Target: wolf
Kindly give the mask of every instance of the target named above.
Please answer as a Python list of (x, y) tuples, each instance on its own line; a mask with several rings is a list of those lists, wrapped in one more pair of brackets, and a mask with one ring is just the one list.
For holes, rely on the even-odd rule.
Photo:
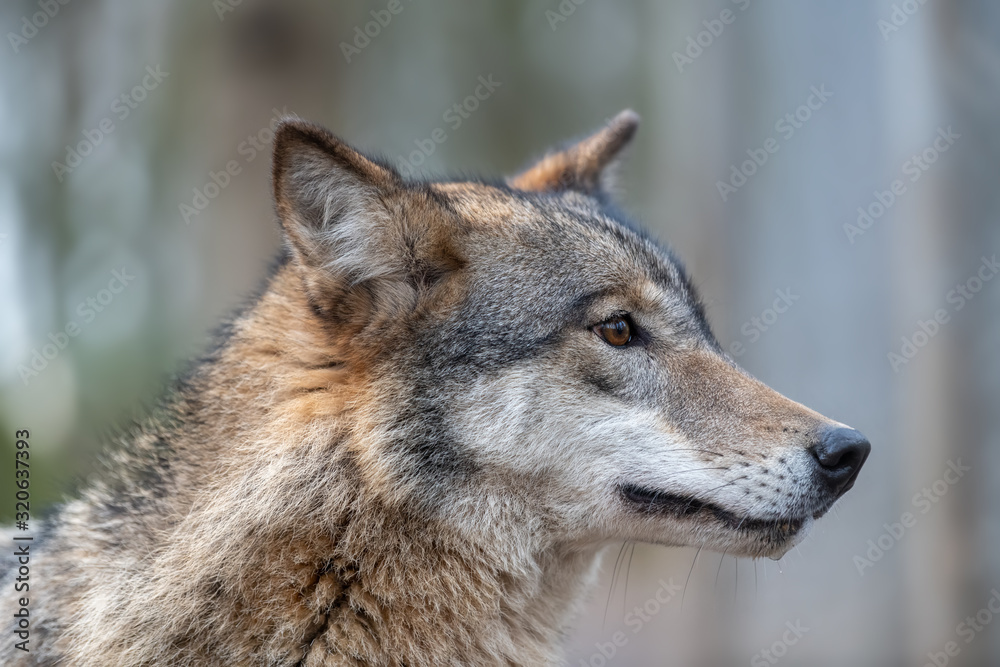
[(293, 117), (283, 120), (274, 140), (273, 189), (285, 249), (258, 298), (230, 320), (215, 346), (107, 456), (104, 467), (79, 495), (58, 508), (32, 546), (30, 592), (16, 595), (5, 581), (3, 609), (12, 610), (19, 595), (30, 598), (30, 651), (14, 649), (8, 612), (0, 663), (23, 665), (559, 665), (562, 642), (610, 544), (626, 540), (670, 546), (696, 546), (751, 558), (782, 556), (854, 483), (871, 448), (864, 436), (775, 392), (740, 369), (714, 338), (691, 282), (675, 257), (619, 214), (608, 194), (613, 166), (637, 130), (638, 116), (625, 110), (592, 135), (548, 154), (509, 180), (406, 181), (389, 163), (366, 156), (322, 128)]

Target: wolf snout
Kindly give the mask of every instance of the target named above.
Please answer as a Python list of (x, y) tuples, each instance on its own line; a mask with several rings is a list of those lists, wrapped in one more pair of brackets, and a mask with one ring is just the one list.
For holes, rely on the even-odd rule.
[(845, 427), (832, 427), (824, 430), (810, 450), (817, 464), (818, 474), (837, 499), (851, 488), (871, 450), (871, 446), (867, 438), (857, 430)]

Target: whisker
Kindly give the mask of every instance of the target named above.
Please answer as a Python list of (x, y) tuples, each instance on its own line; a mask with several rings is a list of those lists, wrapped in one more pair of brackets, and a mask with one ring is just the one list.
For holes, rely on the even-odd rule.
[(718, 564), (717, 572), (713, 586), (713, 591), (717, 590), (718, 581), (721, 571), (722, 564), (727, 553), (728, 553), (728, 549), (721, 555), (719, 566)]
[(727, 470), (731, 469), (727, 466), (720, 467), (708, 467), (692, 469), (677, 471), (664, 479), (668, 479), (676, 475), (681, 474), (704, 471), (715, 470)]
[(735, 570), (734, 583), (734, 594), (733, 603), (735, 607), (737, 602), (738, 596), (738, 586), (739, 558), (734, 556), (734, 566)]
[(619, 566), (627, 542), (623, 542), (622, 546), (616, 559), (612, 574), (604, 615), (602, 622), (602, 631), (606, 626), (606, 622), (611, 600), (612, 598)]
[[(705, 492), (704, 491), (705, 495), (710, 494), (721, 489), (736, 483), (736, 480), (727, 482), (727, 483), (711, 489)], [(702, 502), (695, 498), (692, 498), (685, 506), (682, 511), (683, 512), (687, 510), (694, 502)]]
[(632, 559), (634, 555), (636, 545), (633, 541), (630, 551), (626, 568), (626, 572), (624, 585), (623, 604), (623, 620), (627, 613), (627, 606), (628, 584)]
[(757, 602), (758, 596), (758, 586), (757, 563), (757, 559), (755, 558), (753, 559), (754, 571), (755, 591), (754, 602), (755, 607)]
[(686, 591), (692, 575), (699, 556), (704, 545), (699, 546), (686, 579), (685, 586), (682, 595), (680, 609), (683, 610), (684, 601), (686, 596)]
[(717, 451), (698, 448), (679, 448), (677, 449), (670, 449), (671, 452), (690, 451), (706, 453), (718, 456), (723, 456), (722, 452), (717, 452)]
[(648, 507), (649, 507), (649, 511), (653, 509), (656, 501), (660, 495), (660, 491), (655, 491), (650, 499)]

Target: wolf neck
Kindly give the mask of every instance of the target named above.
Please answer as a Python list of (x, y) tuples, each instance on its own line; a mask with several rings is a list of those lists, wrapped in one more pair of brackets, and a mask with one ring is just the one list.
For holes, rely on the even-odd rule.
[[(185, 645), (192, 655), (217, 655), (234, 664), (259, 660), (271, 663), (323, 664), (353, 658), (363, 664), (550, 664), (559, 662), (558, 643), (597, 564), (596, 551), (542, 543), (530, 534), (515, 498), (506, 509), (487, 511), (481, 498), (471, 497), (431, 513), (418, 508), (397, 490), (406, 476), (394, 478), (384, 467), (393, 454), (380, 448), (363, 383), (351, 382), (351, 369), (329, 347), (289, 276), (280, 273), (256, 309), (235, 323), (233, 337), (194, 383), (200, 413), (194, 421), (211, 425), (212, 433), (189, 432), (187, 437), (227, 443), (219, 448), (210, 486), (192, 499), (183, 528), (185, 540), (169, 545), (143, 586), (146, 593), (134, 611), (142, 621), (131, 627), (133, 657), (149, 656), (164, 645)], [(186, 614), (167, 623), (156, 614), (157, 600)]]

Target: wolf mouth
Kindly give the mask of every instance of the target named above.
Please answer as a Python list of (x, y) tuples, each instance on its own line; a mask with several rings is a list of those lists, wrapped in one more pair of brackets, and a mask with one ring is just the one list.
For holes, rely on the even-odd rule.
[(805, 516), (774, 519), (757, 519), (746, 516), (740, 516), (717, 505), (694, 498), (641, 487), (633, 484), (624, 484), (619, 487), (621, 495), (629, 504), (646, 513), (667, 514), (682, 518), (697, 515), (709, 514), (732, 530), (740, 532), (763, 534), (776, 539), (786, 539), (798, 533), (809, 517)]

